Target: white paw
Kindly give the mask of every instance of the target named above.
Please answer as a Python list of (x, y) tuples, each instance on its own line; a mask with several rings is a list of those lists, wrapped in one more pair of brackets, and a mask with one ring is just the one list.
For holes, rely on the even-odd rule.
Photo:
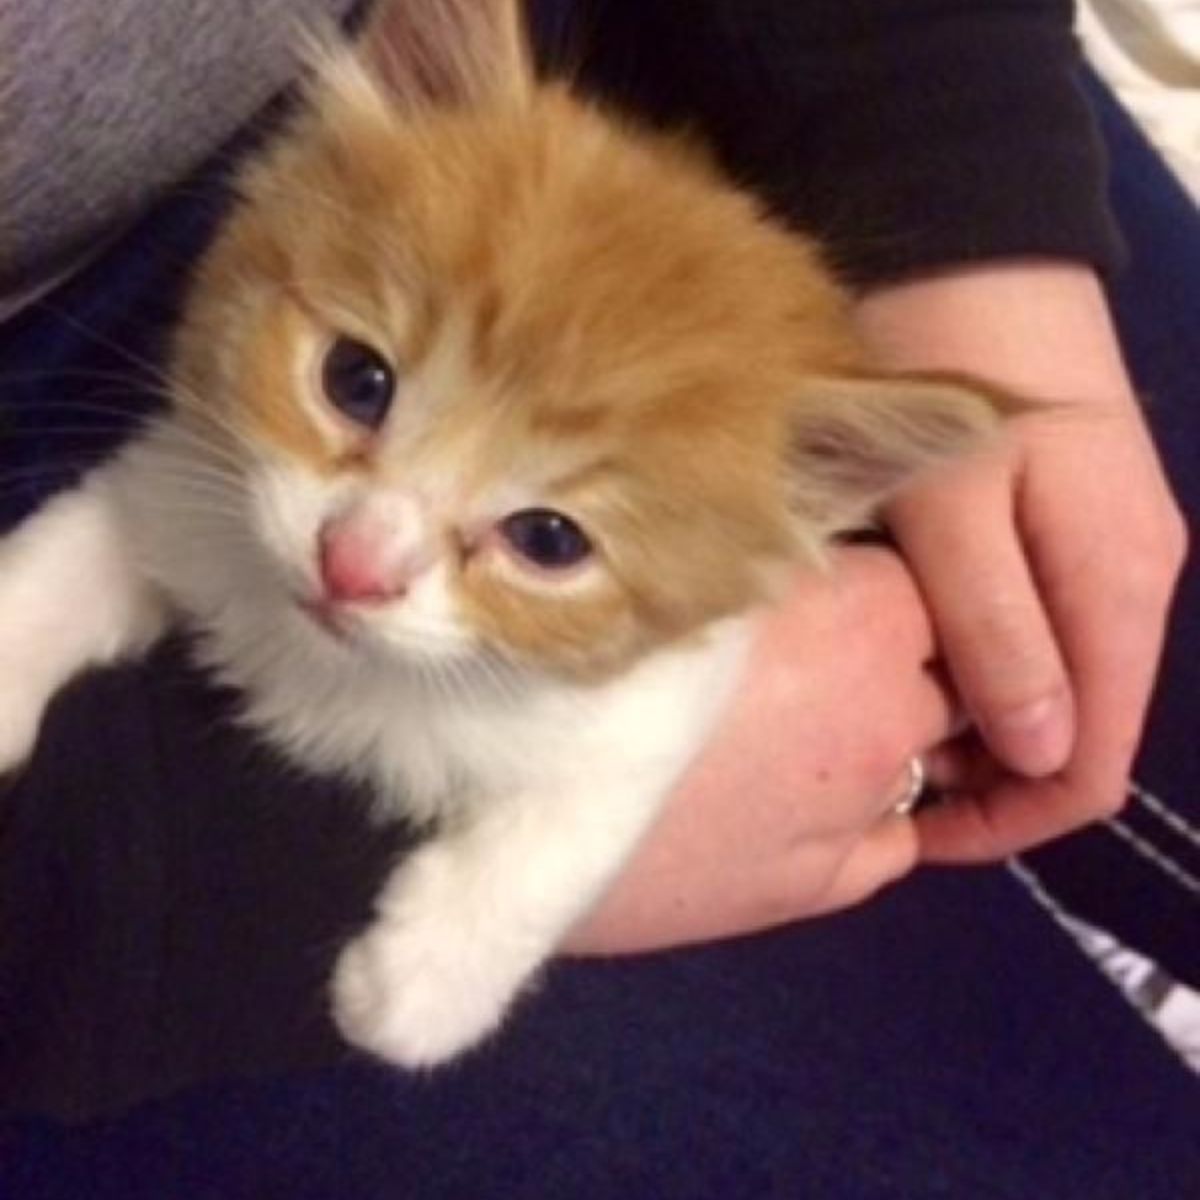
[(468, 948), (459, 933), (436, 921), (404, 925), (383, 918), (343, 949), (335, 970), (332, 988), (334, 1021), (348, 1041), (396, 1065), (413, 1068), (432, 1066), (449, 1060), (481, 1040), (498, 1026), (525, 974), (498, 963), (484, 963), (476, 948)]
[(14, 770), (28, 759), (36, 741), (44, 707), (44, 701), (34, 688), (24, 686), (19, 678), (4, 680), (0, 677), (0, 777)]

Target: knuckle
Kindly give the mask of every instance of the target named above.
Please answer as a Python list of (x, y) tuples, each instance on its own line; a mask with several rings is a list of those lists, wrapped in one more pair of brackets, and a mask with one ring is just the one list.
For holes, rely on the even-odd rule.
[(1015, 660), (1023, 666), (1046, 656), (1046, 642), (1038, 633), (1038, 613), (1031, 601), (994, 589), (990, 593), (986, 602), (975, 607), (965, 619), (961, 638), (980, 655), (995, 660)]
[(1131, 539), (1131, 550), (1128, 556), (1131, 576), (1137, 585), (1149, 591), (1160, 591), (1170, 586), (1185, 562), (1189, 548), (1189, 532), (1186, 519), (1177, 505), (1169, 500), (1146, 524), (1139, 539)]
[(1070, 790), (1059, 811), (1064, 832), (1084, 827), (1095, 822), (1108, 820), (1119, 815), (1125, 807), (1128, 799), (1128, 791), (1123, 779), (1103, 780), (1092, 779), (1085, 784), (1080, 781)]
[(1116, 581), (1112, 598), (1122, 610), (1134, 610), (1142, 613), (1153, 612), (1166, 608), (1184, 562), (1183, 541), (1172, 535), (1166, 538), (1158, 537), (1145, 543), (1136, 551), (1127, 556), (1120, 575)]
[(1163, 546), (1162, 551), (1164, 560), (1170, 565), (1173, 574), (1177, 573), (1187, 559), (1190, 547), (1190, 535), (1187, 521), (1181, 510), (1172, 504), (1163, 523)]
[(1127, 778), (1122, 774), (1119, 778), (1111, 782), (1098, 786), (1096, 792), (1096, 810), (1101, 817), (1114, 817), (1120, 815), (1129, 803), (1129, 786)]
[(1122, 785), (1109, 785), (1097, 789), (1092, 795), (1088, 815), (1097, 820), (1106, 820), (1117, 816), (1126, 808), (1127, 798), (1127, 789)]

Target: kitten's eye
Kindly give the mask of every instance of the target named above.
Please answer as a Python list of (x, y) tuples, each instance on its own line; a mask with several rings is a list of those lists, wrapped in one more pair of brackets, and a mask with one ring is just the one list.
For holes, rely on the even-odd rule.
[(344, 336), (338, 338), (326, 354), (322, 368), (322, 385), (326, 396), (331, 404), (356, 424), (374, 430), (381, 425), (390, 407), (395, 389), (395, 377), (392, 368), (381, 355), (364, 343)]
[(511, 547), (524, 558), (542, 568), (554, 570), (575, 566), (591, 554), (592, 547), (588, 538), (575, 522), (562, 514), (548, 509), (527, 509), (511, 514), (500, 523), (499, 530)]

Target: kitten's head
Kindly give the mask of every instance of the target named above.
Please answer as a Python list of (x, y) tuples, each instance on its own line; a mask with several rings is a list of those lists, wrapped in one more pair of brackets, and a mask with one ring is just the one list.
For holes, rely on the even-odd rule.
[(500, 0), (398, 0), (383, 5), (357, 46), (323, 52), (305, 115), (242, 179), (244, 199), (201, 269), (177, 347), (179, 393), (206, 405), (244, 457), (250, 521), (288, 596), (336, 635), (405, 655), (463, 661), (483, 652), (571, 677), (600, 677), (767, 596), (781, 569), (860, 520), (916, 471), (971, 444), (993, 421), (988, 404), (965, 386), (867, 377), (859, 368), (843, 299), (806, 240), (778, 226), (683, 143), (630, 127), (532, 75), (515, 4)]

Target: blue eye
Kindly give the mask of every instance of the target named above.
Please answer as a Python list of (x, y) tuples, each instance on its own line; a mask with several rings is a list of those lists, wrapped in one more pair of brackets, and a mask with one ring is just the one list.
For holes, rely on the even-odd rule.
[(362, 342), (346, 337), (338, 337), (326, 354), (322, 368), (322, 387), (330, 403), (353, 422), (368, 429), (375, 430), (383, 423), (391, 404), (395, 389), (395, 376), (392, 368), (380, 354)]
[(549, 509), (527, 509), (511, 514), (500, 523), (499, 529), (511, 547), (527, 560), (542, 568), (553, 570), (574, 566), (588, 557), (592, 549), (590, 541), (576, 523), (562, 514)]

